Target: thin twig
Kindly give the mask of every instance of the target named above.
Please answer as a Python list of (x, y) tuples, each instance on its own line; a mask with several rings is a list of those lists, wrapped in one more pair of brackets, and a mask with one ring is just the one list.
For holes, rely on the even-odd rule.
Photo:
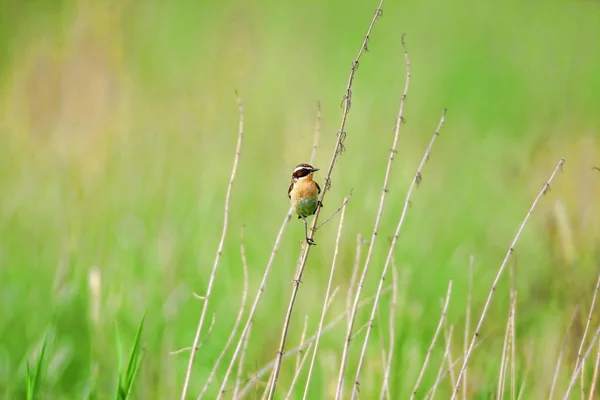
[[(304, 324), (300, 339), (300, 344), (304, 342), (306, 336), (306, 332), (308, 327), (308, 313), (305, 317)], [(295, 370), (297, 370), (300, 368), (300, 364), (303, 357), (299, 352), (296, 359), (296, 365)]]
[[(580, 344), (578, 351), (577, 359), (575, 368), (577, 368), (582, 361), (582, 353), (586, 338), (589, 327), (591, 322), (597, 295), (599, 291), (600, 287), (600, 276), (599, 274), (597, 281), (592, 299), (591, 305), (586, 322), (586, 324)], [(581, 390), (584, 391), (583, 373), (581, 376)], [(583, 371), (583, 366), (581, 367), (582, 371)]]
[(386, 360), (383, 383), (380, 392), (380, 399), (383, 399), (385, 393), (389, 393), (389, 377), (391, 369), (393, 355), (396, 335), (395, 336), (396, 313), (397, 306), (398, 284), (398, 272), (394, 261), (392, 258), (392, 296), (389, 315), (389, 324), (388, 322), (389, 336), (388, 355)]
[[(293, 210), (290, 207), (283, 221), (277, 236), (268, 261), (257, 293), (250, 311), (245, 325), (227, 370), (218, 394), (217, 400), (221, 398), (226, 391), (227, 380), (230, 374), (243, 346), (244, 346), (244, 352), (247, 345), (243, 344), (247, 335), (249, 335), (251, 324), (266, 286), (267, 280), (277, 252), (279, 248), (283, 233), (287, 225), (291, 218)], [(316, 156), (320, 134), (321, 114), (321, 110), (320, 103), (318, 103), (317, 116), (317, 120), (314, 133), (313, 144), (311, 155), (309, 163), (312, 165)]]
[(248, 267), (244, 243), (243, 230), (240, 245), (240, 249), (244, 280), (244, 286), (240, 308), (231, 332), (222, 351), (217, 359), (205, 384), (198, 398), (201, 399), (205, 394), (219, 366), (234, 338), (236, 334), (242, 318), (246, 304), (249, 282), (248, 271)]
[(517, 400), (521, 400), (524, 393), (524, 391), (527, 380), (531, 367), (532, 360), (533, 356), (532, 354), (533, 352), (534, 344), (535, 343), (531, 342), (528, 347), (529, 347), (526, 357), (526, 364), (525, 371), (519, 392), (517, 396)]
[[(328, 323), (322, 330), (321, 336), (330, 331), (340, 323), (348, 314), (348, 310), (346, 310)], [(308, 344), (313, 343), (316, 339), (316, 333), (306, 340), (302, 345), (290, 350), (285, 353), (284, 358), (288, 358), (302, 350), (308, 346)], [(274, 359), (252, 375), (252, 380), (258, 379), (266, 374), (267, 372), (272, 371), (272, 368), (276, 361), (276, 359)], [(240, 398), (243, 398), (250, 388), (252, 382), (249, 382), (240, 392)], [(359, 305), (359, 309), (363, 307), (373, 300), (374, 296), (368, 298), (363, 300)], [(391, 284), (384, 289), (384, 294), (387, 294), (391, 289)], [(331, 296), (328, 308), (337, 292), (337, 289)]]
[(517, 300), (516, 279), (515, 274), (514, 267), (512, 264), (509, 270), (510, 274), (511, 288), (511, 320), (512, 318), (511, 327), (511, 395), (511, 399), (514, 400), (516, 399), (516, 335), (516, 310)]
[[(454, 361), (452, 365), (452, 368), (446, 369), (442, 375), (438, 377), (434, 383), (434, 384), (425, 395), (423, 398), (426, 399), (430, 397), (433, 390), (433, 387), (438, 386), (442, 379), (443, 379), (449, 374), (451, 369), (455, 369), (453, 368), (463, 359), (464, 355), (464, 354), (458, 357)], [(476, 348), (484, 342), (489, 336), (488, 334), (487, 336), (483, 338), (477, 344), (476, 342), (475, 348)], [(442, 367), (443, 365), (443, 359), (442, 361)]]
[[(466, 354), (468, 350), (468, 338), (470, 334), (470, 324), (472, 301), (472, 290), (473, 286), (474, 266), (474, 256), (470, 255), (469, 272), (468, 293), (467, 300), (466, 317), (464, 337), (464, 354)], [(466, 367), (465, 368), (462, 384), (463, 389), (462, 394), (463, 400), (467, 400), (467, 379), (468, 371)]]
[(218, 393), (217, 400), (221, 398), (226, 391), (226, 387), (229, 375), (230, 375), (242, 348), (245, 336), (249, 335), (250, 327), (266, 286), (266, 285), (270, 271), (274, 263), (275, 256), (279, 248), (283, 233), (291, 217), (292, 210), (291, 207), (283, 221), (277, 236), (268, 261), (260, 284), (245, 324), (235, 349)]
[(319, 229), (328, 222), (344, 208), (352, 195), (352, 188), (349, 194), (344, 200), (341, 206), (336, 209), (330, 216), (315, 228), (315, 231)]
[(453, 329), (453, 326), (450, 326), (449, 333), (445, 336), (447, 336), (446, 344), (444, 354), (442, 358), (434, 386), (431, 389), (429, 394), (424, 399), (434, 399), (436, 390), (439, 382), (441, 381), (441, 377), (444, 370), (444, 364), (447, 359), (449, 364), (447, 371), (452, 371), (453, 363), (448, 356), (450, 351), (451, 343), (451, 337)]
[(318, 349), (319, 340), (321, 335), (327, 309), (327, 305), (329, 301), (329, 297), (334, 277), (339, 252), (340, 242), (342, 234), (344, 220), (346, 207), (345, 206), (349, 198), (346, 197), (343, 203), (338, 228), (329, 278), (323, 302), (323, 306), (315, 340), (313, 352), (309, 368), (304, 391), (303, 399), (307, 399), (312, 374)]
[(418, 388), (424, 375), (426, 369), (438, 336), (440, 332), (445, 318), (451, 295), (452, 285), (452, 281), (450, 281), (448, 287), (447, 293), (442, 311), (438, 325), (431, 343), (428, 350), (422, 367), (410, 397), (411, 400), (415, 398)]
[(391, 170), (391, 166), (397, 152), (397, 145), (403, 120), (403, 112), (410, 82), (410, 63), (403, 34), (401, 42), (403, 47), (406, 67), (405, 84), (404, 90), (401, 97), (399, 109), (396, 119), (394, 133), (394, 137), (384, 177), (380, 201), (366, 257), (359, 282), (354, 299), (352, 310), (350, 314), (338, 376), (338, 383), (336, 393), (336, 400), (340, 400), (343, 396), (343, 392), (344, 376), (348, 358), (351, 339), (356, 316), (356, 305), (358, 304), (372, 257), (375, 244), (379, 231), (379, 227), (382, 217), (384, 206), (388, 192), (388, 186)]
[(244, 342), (239, 360), (238, 367), (236, 382), (232, 399), (238, 399), (238, 394), (239, 388), (242, 382), (243, 367), (245, 355), (247, 351), (248, 344), (250, 336), (251, 324), (247, 334), (244, 338)]
[[(196, 349), (197, 350), (202, 347), (202, 346), (206, 341), (210, 335), (214, 327), (216, 316), (215, 312), (213, 313), (210, 325), (209, 326), (208, 330), (204, 337), (200, 340)], [(169, 351), (169, 355), (176, 355), (184, 352), (191, 351), (195, 348), (192, 347), (186, 347), (170, 352)]]
[(316, 157), (318, 146), (320, 134), (322, 114), (321, 113), (321, 103), (317, 101), (317, 112), (316, 121), (313, 139), (313, 146), (309, 164), (311, 165), (313, 164)]
[[(446, 356), (447, 360), (450, 377), (450, 382), (453, 388), (456, 383), (454, 371), (452, 367), (454, 363), (451, 348), (451, 346)], [(447, 324), (447, 319), (444, 319), (444, 332), (445, 340), (448, 344), (452, 342), (452, 337), (451, 337), (453, 330), (453, 325), (450, 326), (449, 330)]]
[(340, 128), (337, 134), (337, 140), (329, 166), (324, 178), (325, 182), (307, 239), (307, 245), (304, 251), (304, 255), (292, 289), (292, 292), (283, 325), (281, 338), (277, 353), (277, 361), (274, 367), (274, 378), (272, 387), (270, 389), (268, 399), (273, 400), (275, 392), (284, 352), (290, 322), (296, 299), (303, 273), (313, 240), (324, 199), (331, 186), (331, 176), (338, 157), (344, 150), (344, 143), (346, 135), (345, 128), (348, 115), (351, 106), (352, 90), (352, 86), (355, 75), (358, 68), (360, 58), (367, 48), (367, 44), (372, 30), (375, 23), (382, 13), (381, 8), (384, 0), (381, 0), (369, 27), (357, 56), (352, 64), (343, 102), (344, 106)]
[[(579, 363), (572, 376), (569, 384), (566, 391), (565, 395), (563, 396), (563, 400), (567, 400), (570, 394), (570, 392), (576, 381), (582, 367), (583, 363)], [(591, 351), (594, 346), (597, 339), (600, 334), (600, 327), (598, 327), (587, 350), (583, 356), (582, 361), (585, 361), (591, 352)]]
[(236, 91), (236, 98), (239, 114), (238, 137), (233, 166), (226, 193), (224, 211), (223, 226), (220, 240), (206, 291), (204, 295), (204, 302), (193, 343), (189, 359), (182, 391), (181, 396), (181, 400), (185, 400), (187, 395), (194, 360), (198, 347), (205, 318), (208, 308), (210, 298), (217, 271), (221, 257), (227, 232), (229, 213), (229, 206), (232, 188), (238, 166), (243, 138), (244, 126), (244, 107)]
[(313, 344), (312, 342), (308, 347), (306, 351), (301, 359), (301, 361), (295, 373), (293, 378), (289, 389), (287, 394), (285, 398), (286, 400), (291, 398), (292, 393), (296, 383), (301, 371), (302, 367), (307, 359)]
[(599, 369), (600, 367), (600, 342), (599, 342), (594, 369), (592, 381), (590, 389), (589, 396), (588, 400), (594, 400), (595, 396), (596, 383), (597, 383)]
[[(498, 271), (497, 275), (493, 283), (474, 333), (468, 350), (466, 354), (460, 371), (458, 377), (459, 382), (468, 362), (473, 349), (473, 347), (477, 337), (480, 333), (481, 328), (492, 299), (494, 293), (501, 276), (513, 252), (517, 242), (524, 228), (540, 199), (550, 190), (551, 184), (555, 176), (562, 167), (565, 161), (564, 158), (561, 158), (551, 175), (534, 201), (531, 207), (526, 215), (517, 232)], [(457, 385), (454, 389), (450, 400), (454, 400), (455, 399), (459, 389)]]
[(571, 328), (575, 320), (575, 319), (579, 312), (579, 306), (576, 306), (573, 312), (566, 330), (558, 357), (553, 378), (552, 382), (549, 396), (549, 400), (552, 400), (553, 398), (555, 387), (558, 380), (559, 371), (562, 364), (563, 357), (567, 343)]
[[(362, 245), (364, 244), (364, 240), (361, 234), (357, 233), (356, 244), (355, 256), (350, 282), (348, 288), (347, 294), (346, 305), (347, 310), (351, 310), (352, 300), (353, 288), (356, 282), (357, 275), (358, 269), (360, 262)], [(349, 318), (351, 313), (348, 313)]]
[[(387, 364), (387, 358), (384, 339), (383, 334), (383, 330), (378, 330), (379, 342), (380, 346), (381, 358), (382, 365), (385, 371)], [(389, 391), (389, 387), (387, 386), (381, 391), (380, 395), (381, 399), (386, 398), (387, 400), (391, 400), (391, 395)], [(382, 324), (381, 312), (378, 312), (377, 316), (380, 327)]]
[[(434, 142), (439, 135), (440, 130), (444, 123), (446, 115), (446, 109), (444, 109), (441, 117), (417, 170), (407, 193), (404, 205), (392, 239), (379, 281), (377, 292), (380, 292), (383, 286), (387, 271), (391, 263), (396, 244), (408, 210), (412, 195), (422, 178), (422, 171), (425, 164), (429, 159)], [(369, 321), (357, 367), (355, 376), (352, 398), (353, 400), (358, 394), (359, 379), (363, 363), (365, 358), (373, 320), (379, 304), (379, 299), (377, 295), (373, 304)]]

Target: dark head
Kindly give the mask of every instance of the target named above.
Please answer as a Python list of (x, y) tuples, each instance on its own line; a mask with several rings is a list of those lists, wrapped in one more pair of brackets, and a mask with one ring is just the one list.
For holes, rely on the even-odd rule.
[(314, 172), (320, 170), (317, 168), (315, 168), (309, 164), (304, 163), (296, 166), (292, 174), (292, 181), (295, 182), (301, 179), (308, 178), (306, 177), (311, 177)]

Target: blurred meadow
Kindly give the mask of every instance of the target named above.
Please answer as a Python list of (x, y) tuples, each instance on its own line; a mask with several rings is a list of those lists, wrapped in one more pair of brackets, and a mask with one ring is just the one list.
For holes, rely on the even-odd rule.
[[(244, 141), (232, 194), (227, 237), (208, 309), (205, 333), (214, 312), (215, 325), (196, 355), (188, 398), (199, 394), (234, 324), (244, 284), (240, 248), (242, 226), (249, 270), (249, 303), (253, 300), (278, 231), (289, 207), (286, 193), (292, 168), (310, 157), (319, 101), (322, 119), (315, 178), (321, 183), (331, 157), (342, 112), (340, 107), (352, 63), (378, 2), (314, 1), (175, 1), (7, 0), (0, 9), (0, 398), (24, 398), (26, 362), (36, 361), (44, 335), (48, 335), (41, 399), (113, 398), (117, 382), (117, 328), (126, 357), (142, 315), (146, 313), (142, 342), (145, 352), (132, 398), (169, 399), (179, 398), (190, 354), (168, 354), (192, 344), (203, 303), (192, 295), (205, 292), (223, 225), (223, 206), (238, 133), (237, 89), (245, 107)], [(591, 168), (600, 165), (600, 2), (591, 0), (477, 2), (473, 0), (433, 1), (385, 2), (355, 77), (344, 152), (335, 166), (321, 219), (333, 212), (352, 189), (353, 195), (347, 206), (335, 283), (341, 289), (328, 312), (326, 322), (344, 311), (358, 234), (370, 241), (406, 73), (400, 38), (405, 33), (411, 65), (411, 81), (383, 219), (362, 297), (373, 296), (409, 184), (445, 106), (449, 113), (407, 214), (394, 255), (400, 279), (390, 389), (391, 399), (409, 398), (435, 331), (449, 279), (454, 283), (447, 318), (453, 329), (451, 353), (455, 359), (462, 353), (471, 255), (475, 263), (470, 338), (499, 267), (522, 220), (561, 156), (567, 161), (529, 221), (511, 259), (516, 285), (516, 384), (525, 399), (546, 398), (570, 315), (579, 306), (556, 386), (561, 397), (572, 374), (600, 268), (600, 172)], [(287, 226), (253, 324), (243, 370), (248, 377), (275, 357), (304, 232), (302, 223), (293, 218)], [(495, 293), (480, 336), (484, 339), (469, 361), (467, 398), (488, 400), (496, 396), (509, 303), (509, 274), (506, 270)], [(287, 349), (298, 345), (306, 317), (310, 336), (318, 324), (339, 221), (338, 215), (316, 233), (294, 312)], [(308, 399), (333, 398), (346, 326), (341, 323), (322, 337)], [(378, 398), (383, 374), (380, 337), (388, 338), (389, 293), (380, 302), (381, 320), (374, 325), (360, 383), (361, 399)], [(420, 387), (425, 391), (433, 385), (446, 346), (441, 334)], [(283, 398), (293, 378), (296, 356), (284, 360), (276, 398)], [(360, 334), (351, 347), (345, 393), (349, 395), (362, 338)], [(214, 399), (228, 362), (226, 356), (207, 394)], [(268, 374), (253, 386), (247, 398), (261, 397)], [(451, 387), (447, 377), (437, 389), (438, 398), (448, 398)], [(588, 391), (597, 348), (584, 369)], [(360, 309), (355, 330), (366, 322), (371, 306)], [(592, 316), (588, 344), (600, 320), (598, 307)], [(291, 398), (303, 398), (304, 372)]]

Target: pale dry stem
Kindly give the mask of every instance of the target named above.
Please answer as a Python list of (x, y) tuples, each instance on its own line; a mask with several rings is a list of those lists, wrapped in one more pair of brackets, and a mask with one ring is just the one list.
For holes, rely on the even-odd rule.
[[(470, 334), (470, 321), (471, 315), (472, 293), (473, 284), (474, 268), (474, 256), (470, 255), (469, 271), (468, 292), (467, 299), (466, 316), (464, 338), (464, 354), (466, 354), (468, 350), (468, 338)], [(462, 394), (463, 400), (467, 400), (467, 380), (468, 370), (465, 366), (462, 383), (462, 387), (463, 389)]]
[[(304, 342), (306, 336), (306, 332), (308, 327), (308, 315), (305, 315), (304, 325), (303, 328), (300, 339), (300, 344)], [(300, 368), (300, 364), (303, 357), (301, 353), (298, 353), (297, 356), (296, 361), (296, 365), (295, 369), (296, 371)]]
[(244, 340), (241, 352), (239, 359), (238, 368), (235, 387), (234, 388), (233, 399), (237, 399), (238, 397), (239, 388), (242, 382), (242, 377), (244, 366), (244, 360), (247, 349), (250, 336), (251, 324), (250, 326), (247, 335), (243, 338)]
[(554, 374), (550, 390), (549, 400), (552, 400), (554, 392), (558, 378), (561, 365), (570, 332), (572, 326), (579, 311), (579, 306), (576, 306), (573, 312), (566, 330), (562, 343), (560, 351), (558, 356)]
[(354, 326), (356, 315), (356, 305), (358, 304), (372, 257), (377, 236), (379, 232), (379, 227), (382, 217), (385, 202), (389, 191), (388, 184), (391, 172), (391, 166), (397, 152), (397, 146), (403, 119), (404, 108), (410, 82), (410, 64), (407, 50), (403, 34), (402, 39), (402, 44), (404, 53), (406, 70), (404, 91), (401, 97), (399, 109), (396, 120), (392, 145), (385, 172), (379, 206), (377, 213), (373, 230), (366, 257), (359, 282), (354, 299), (352, 311), (350, 315), (346, 337), (344, 344), (338, 377), (338, 385), (336, 393), (336, 400), (342, 399), (343, 393), (344, 376), (349, 352), (349, 348), (352, 337), (352, 330)]
[[(293, 388), (294, 388), (300, 374), (302, 368), (310, 352), (311, 348), (313, 345), (313, 343), (311, 343), (302, 357), (300, 363), (296, 369), (294, 376), (291, 383), (290, 387), (286, 396), (286, 400), (291, 398), (293, 392)], [(301, 355), (301, 352), (297, 353)]]
[(583, 361), (587, 359), (593, 348), (597, 339), (600, 334), (600, 327), (598, 327), (587, 350), (583, 356), (582, 363), (579, 363), (572, 376), (566, 391), (565, 395), (563, 396), (563, 400), (567, 400), (574, 385), (576, 380), (579, 375), (583, 365)]
[(248, 272), (248, 267), (243, 236), (243, 231), (240, 246), (242, 265), (244, 280), (244, 286), (241, 303), (234, 325), (223, 349), (216, 361), (206, 382), (198, 398), (199, 399), (203, 398), (207, 391), (209, 386), (213, 379), (220, 364), (231, 344), (236, 334), (243, 316), (247, 299), (249, 281)]
[(395, 332), (396, 316), (398, 289), (398, 274), (395, 262), (392, 258), (392, 296), (389, 315), (388, 330), (389, 328), (389, 337), (388, 354), (386, 358), (383, 383), (380, 392), (380, 399), (383, 399), (385, 393), (389, 394), (389, 379), (394, 351), (395, 340), (396, 336)]
[[(479, 334), (496, 288), (502, 274), (512, 254), (520, 236), (524, 228), (540, 199), (550, 190), (550, 186), (555, 176), (562, 167), (565, 161), (564, 158), (561, 158), (555, 168), (547, 182), (546, 182), (534, 201), (519, 228), (516, 235), (513, 240), (500, 267), (493, 283), (474, 333), (467, 352), (464, 359), (463, 364), (459, 372), (458, 380), (459, 382), (468, 362), (474, 346), (476, 339)], [(458, 384), (454, 389), (450, 400), (454, 400), (458, 392), (459, 389)]]
[[(393, 256), (396, 244), (408, 210), (412, 194), (422, 179), (422, 171), (425, 164), (429, 159), (433, 145), (444, 123), (446, 115), (446, 109), (444, 109), (441, 117), (417, 170), (407, 193), (406, 199), (392, 239), (379, 281), (377, 292), (378, 294), (382, 290), (384, 281)], [(358, 393), (359, 378), (366, 353), (373, 320), (379, 304), (379, 297), (377, 294), (373, 305), (368, 325), (360, 355), (354, 381), (352, 399), (354, 399)], [(347, 340), (346, 345), (349, 345), (349, 340)], [(345, 346), (344, 351), (347, 351)], [(348, 335), (348, 338), (352, 336)]]
[[(266, 286), (269, 274), (272, 266), (274, 262), (275, 256), (279, 248), (283, 234), (292, 216), (292, 208), (289, 208), (280, 228), (263, 274), (259, 288), (251, 308), (243, 330), (235, 349), (218, 394), (217, 400), (221, 398), (227, 390), (226, 389), (228, 378), (231, 373), (237, 359), (241, 351), (244, 355), (248, 345), (250, 330), (253, 319)], [(321, 117), (320, 104), (318, 104), (317, 119), (314, 135), (313, 146), (309, 164), (313, 164), (316, 156), (320, 131), (320, 125)], [(241, 358), (238, 374), (241, 374)]]
[[(348, 310), (346, 310), (328, 323), (322, 330), (321, 336), (330, 331), (339, 324), (342, 320), (346, 318), (348, 314)], [(290, 350), (285, 353), (284, 358), (288, 358), (307, 347), (309, 343), (313, 343), (316, 338), (316, 333), (306, 340), (302, 345)], [(256, 380), (263, 376), (268, 372), (273, 370), (271, 369), (277, 360), (273, 360), (267, 364), (255, 373), (252, 376), (251, 380)], [(365, 306), (374, 299), (374, 295), (366, 299), (364, 299), (359, 305), (359, 309)], [(240, 392), (240, 397), (243, 397), (249, 390), (252, 382), (249, 382)], [(384, 289), (384, 294), (387, 294), (391, 289), (391, 284)], [(332, 295), (328, 307), (329, 308), (337, 291), (337, 288)]]
[(411, 400), (415, 398), (417, 391), (423, 377), (429, 361), (431, 355), (439, 334), (441, 330), (447, 311), (451, 295), (452, 285), (452, 281), (450, 281), (448, 287), (447, 293), (442, 311), (438, 325), (431, 343), (429, 347), (422, 367), (410, 397)]
[(344, 200), (340, 217), (332, 261), (329, 278), (323, 302), (323, 306), (314, 344), (314, 348), (309, 368), (304, 391), (303, 399), (307, 398), (313, 370), (316, 359), (318, 348), (319, 340), (322, 333), (323, 324), (325, 319), (328, 304), (338, 258), (340, 245), (347, 202), (349, 198), (347, 196)]
[(593, 374), (592, 381), (589, 393), (589, 397), (588, 400), (594, 400), (595, 396), (596, 383), (597, 383), (598, 378), (598, 374), (600, 367), (600, 342), (599, 342), (594, 369)]
[(445, 361), (448, 360), (448, 367), (447, 371), (451, 371), (453, 367), (453, 363), (450, 359), (449, 356), (451, 344), (451, 338), (453, 327), (451, 324), (449, 331), (446, 336), (447, 336), (446, 344), (444, 354), (440, 363), (436, 380), (429, 393), (424, 399), (434, 399), (436, 390), (438, 385), (441, 380), (442, 374), (444, 370)]
[(232, 188), (238, 166), (243, 138), (244, 126), (244, 109), (242, 103), (236, 91), (236, 98), (239, 114), (238, 137), (233, 166), (226, 193), (224, 211), (223, 226), (220, 240), (208, 283), (206, 291), (204, 295), (204, 302), (191, 350), (181, 395), (181, 400), (185, 400), (187, 395), (190, 380), (195, 356), (200, 343), (200, 339), (205, 317), (207, 312), (210, 298), (221, 256), (227, 232), (229, 213), (229, 206)]
[[(586, 324), (580, 344), (578, 351), (577, 359), (576, 364), (576, 369), (582, 362), (582, 353), (586, 338), (592, 318), (594, 308), (596, 300), (596, 298), (600, 288), (600, 276), (599, 274), (597, 281), (592, 299), (592, 301), (586, 322)], [(581, 385), (581, 389), (583, 393), (584, 390), (584, 383), (583, 366), (582, 364)]]
[(337, 140), (330, 163), (324, 178), (324, 186), (320, 196), (318, 205), (314, 215), (312, 225), (306, 240), (307, 244), (304, 250), (301, 264), (293, 286), (286, 316), (284, 320), (279, 347), (277, 353), (277, 359), (274, 368), (274, 375), (273, 384), (270, 389), (268, 399), (272, 400), (274, 397), (283, 358), (286, 341), (292, 314), (303, 273), (313, 240), (323, 203), (325, 197), (331, 186), (331, 176), (338, 157), (344, 150), (344, 142), (346, 135), (345, 128), (348, 115), (351, 106), (352, 90), (352, 85), (362, 54), (366, 51), (371, 32), (376, 21), (381, 15), (381, 7), (384, 1), (381, 0), (366, 34), (358, 54), (352, 64), (343, 101), (343, 110), (341, 123), (337, 135)]

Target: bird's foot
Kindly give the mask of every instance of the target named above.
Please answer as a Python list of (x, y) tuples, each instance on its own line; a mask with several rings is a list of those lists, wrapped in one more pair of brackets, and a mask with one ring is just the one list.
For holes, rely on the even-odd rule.
[(309, 246), (312, 245), (316, 245), (316, 244), (312, 238), (306, 237), (306, 241)]

